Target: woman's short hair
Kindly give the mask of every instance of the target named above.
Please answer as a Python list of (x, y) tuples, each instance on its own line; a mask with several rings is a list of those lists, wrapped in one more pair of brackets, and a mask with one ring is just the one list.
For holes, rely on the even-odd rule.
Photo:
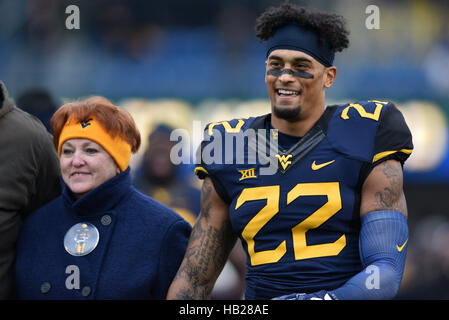
[(53, 135), (54, 146), (58, 149), (59, 140), (62, 130), (69, 119), (81, 122), (86, 121), (92, 116), (103, 126), (107, 133), (114, 137), (118, 135), (130, 145), (132, 153), (138, 152), (141, 142), (141, 136), (131, 115), (124, 109), (115, 105), (106, 98), (99, 96), (94, 96), (81, 101), (70, 102), (60, 107), (53, 115), (50, 122)]

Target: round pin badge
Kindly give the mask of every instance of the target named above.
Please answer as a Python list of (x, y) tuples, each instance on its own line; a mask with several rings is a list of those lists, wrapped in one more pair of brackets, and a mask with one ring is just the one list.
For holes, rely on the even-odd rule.
[(96, 247), (99, 241), (99, 233), (97, 228), (93, 224), (82, 222), (83, 223), (78, 223), (71, 227), (67, 232), (64, 238), (64, 246), (66, 251), (70, 254), (74, 256), (84, 256), (88, 254), (93, 251)]

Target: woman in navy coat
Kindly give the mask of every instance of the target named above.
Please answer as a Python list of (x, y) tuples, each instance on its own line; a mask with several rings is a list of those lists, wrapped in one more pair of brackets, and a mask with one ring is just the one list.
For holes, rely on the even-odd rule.
[(24, 222), (19, 239), (15, 269), (15, 296), (19, 299), (163, 299), (184, 255), (191, 229), (190, 225), (172, 210), (137, 191), (131, 184), (129, 162), (131, 154), (137, 151), (140, 145), (140, 135), (131, 116), (102, 97), (94, 97), (83, 101), (66, 104), (55, 113), (51, 120), (54, 142), (59, 154), (63, 184), (62, 195), (30, 215)]

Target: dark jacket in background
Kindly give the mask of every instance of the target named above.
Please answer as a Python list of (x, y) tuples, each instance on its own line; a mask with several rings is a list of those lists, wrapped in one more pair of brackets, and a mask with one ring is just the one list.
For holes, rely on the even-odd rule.
[(15, 249), (19, 230), (24, 216), (34, 211), (56, 197), (60, 194), (60, 185), (59, 178), (60, 174), (59, 161), (50, 135), (40, 121), (36, 118), (18, 108), (9, 100), (5, 85), (0, 80), (0, 299), (6, 299), (10, 298), (13, 273), (13, 265), (15, 257)]

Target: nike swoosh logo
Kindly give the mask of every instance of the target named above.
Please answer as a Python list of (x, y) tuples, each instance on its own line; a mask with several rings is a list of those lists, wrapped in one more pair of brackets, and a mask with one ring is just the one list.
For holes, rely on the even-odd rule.
[(311, 167), (313, 171), (314, 170), (318, 170), (328, 165), (333, 163), (334, 162), (336, 161), (334, 160), (327, 162), (317, 165), (315, 161), (313, 162)]
[(400, 246), (396, 245), (396, 247), (399, 253), (400, 252), (401, 252), (407, 243), (408, 242), (408, 238), (402, 246)]

